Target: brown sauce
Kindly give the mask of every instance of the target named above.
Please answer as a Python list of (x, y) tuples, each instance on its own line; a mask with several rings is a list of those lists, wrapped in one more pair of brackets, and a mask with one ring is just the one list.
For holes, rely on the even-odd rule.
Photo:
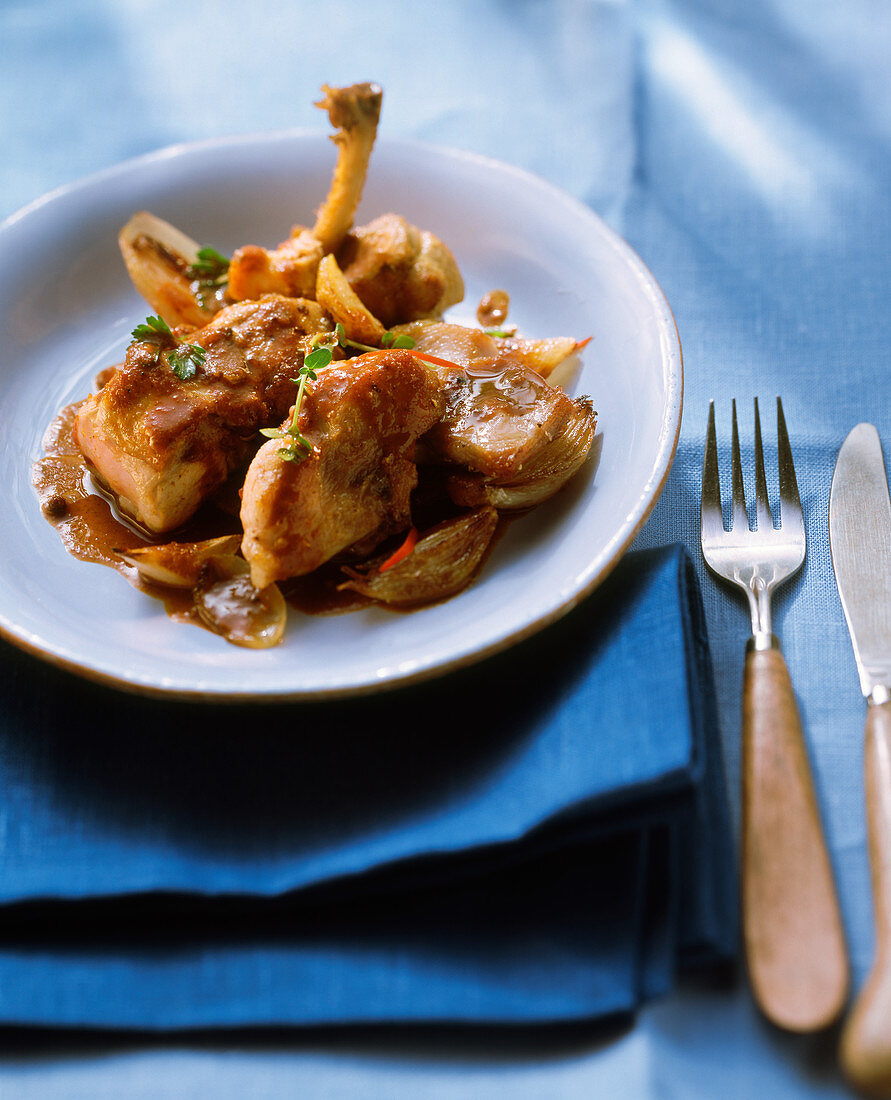
[[(154, 536), (121, 510), (112, 492), (102, 482), (78, 449), (74, 434), (76, 415), (82, 401), (65, 407), (46, 430), (43, 442), (45, 454), (33, 467), (33, 482), (44, 515), (58, 533), (67, 551), (79, 559), (113, 568), (142, 593), (160, 601), (171, 619), (211, 629), (198, 611), (192, 589), (150, 583), (120, 554), (147, 546), (181, 544), (186, 555), (189, 544), (242, 531), (238, 516), (239, 488), (245, 473), (241, 470), (179, 530)], [(402, 613), (410, 609), (387, 606), (342, 586), (345, 578), (340, 560), (335, 559), (308, 575), (291, 579), (278, 585), (288, 605), (307, 615), (324, 616), (346, 613), (374, 605)], [(413, 515), (421, 531), (459, 510), (446, 499), (443, 489), (445, 473), (434, 467), (424, 467), (413, 500)], [(474, 372), (474, 387), (498, 386), (500, 380), (495, 372)], [(503, 516), (482, 560), (486, 560), (508, 524)]]
[[(195, 607), (192, 590), (152, 584), (143, 579), (136, 567), (124, 561), (119, 552), (161, 543), (190, 543), (241, 531), (237, 510), (239, 474), (234, 478), (182, 528), (155, 538), (120, 511), (110, 490), (104, 487), (77, 447), (73, 432), (79, 402), (64, 408), (48, 428), (43, 441), (45, 456), (34, 464), (33, 481), (44, 516), (57, 531), (67, 551), (80, 560), (101, 564), (116, 570), (139, 591), (162, 602), (168, 615), (177, 620), (208, 628)], [(374, 602), (352, 591), (338, 589), (344, 578), (339, 562), (331, 562), (308, 576), (290, 579), (279, 586), (288, 604), (302, 613), (315, 616), (341, 614), (369, 606)]]
[(74, 420), (79, 404), (66, 407), (50, 426), (44, 439), (45, 457), (33, 465), (33, 482), (45, 516), (58, 532), (67, 550), (79, 559), (109, 566), (118, 570), (133, 583), (138, 583), (138, 573), (124, 562), (115, 551), (144, 545), (149, 541), (115, 513), (110, 503), (99, 491), (85, 460), (78, 450), (73, 438)]
[(509, 296), (507, 292), (501, 289), (495, 289), (486, 293), (481, 299), (476, 312), (478, 323), (484, 328), (501, 328), (506, 322), (509, 309)]
[(357, 593), (346, 589), (339, 588), (345, 578), (339, 563), (329, 562), (310, 574), (302, 577), (293, 578), (279, 585), (288, 604), (303, 613), (310, 615), (331, 615), (344, 613), (370, 606), (374, 602)]

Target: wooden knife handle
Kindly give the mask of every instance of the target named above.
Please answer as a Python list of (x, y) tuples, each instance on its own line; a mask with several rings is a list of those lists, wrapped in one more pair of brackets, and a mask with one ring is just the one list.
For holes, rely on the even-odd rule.
[(842, 1064), (851, 1081), (866, 1094), (891, 1097), (891, 701), (868, 707), (864, 750), (866, 807), (875, 922), (876, 948), (872, 969), (842, 1034), (841, 1047)]
[(849, 975), (844, 933), (798, 711), (788, 669), (777, 642), (772, 649), (747, 650), (743, 690), (742, 795), (742, 908), (745, 954), (753, 995), (764, 1014), (775, 1024), (793, 1032), (810, 1032), (827, 1027), (840, 1015), (847, 998)]

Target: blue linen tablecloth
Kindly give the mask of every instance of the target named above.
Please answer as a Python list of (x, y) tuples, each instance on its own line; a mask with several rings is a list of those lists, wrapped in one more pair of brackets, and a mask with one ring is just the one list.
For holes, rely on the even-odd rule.
[[(741, 603), (705, 575), (696, 552), (701, 444), (709, 398), (718, 401), (719, 428), (726, 434), (729, 400), (783, 395), (806, 513), (809, 547), (806, 569), (778, 600), (777, 620), (801, 707), (839, 887), (856, 982), (862, 982), (873, 948), (861, 781), (863, 703), (830, 567), (826, 528), (829, 482), (835, 455), (850, 426), (869, 419), (891, 444), (888, 287), (891, 282), (891, 82), (891, 10), (878, 0), (802, 5), (793, 0), (579, 0), (519, 2), (277, 4), (260, 0), (247, 10), (230, 3), (44, 1), (0, 6), (0, 107), (5, 145), (0, 170), (0, 212), (6, 214), (52, 187), (165, 143), (254, 130), (318, 125), (306, 89), (370, 76), (388, 88), (387, 131), (480, 151), (537, 172), (591, 205), (630, 241), (660, 281), (675, 313), (685, 353), (685, 414), (674, 472), (637, 546), (686, 543), (700, 571), (717, 683), (727, 780), (736, 812), (741, 661), (746, 619)], [(219, 1095), (508, 1096), (843, 1096), (848, 1094), (833, 1066), (832, 1036), (804, 1045), (763, 1026), (741, 983), (688, 987), (643, 1011), (632, 1031), (607, 1043), (526, 1044), (522, 1051), (493, 1046), (281, 1045), (270, 1050), (187, 1048), (109, 1052), (69, 1046), (60, 1061), (10, 1043), (1, 1081), (12, 1096)], [(750, 436), (748, 404), (742, 406), (744, 439)]]

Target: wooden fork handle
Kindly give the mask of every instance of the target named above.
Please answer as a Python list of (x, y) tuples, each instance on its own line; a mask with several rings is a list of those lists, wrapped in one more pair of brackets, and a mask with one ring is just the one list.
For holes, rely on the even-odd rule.
[(872, 969), (842, 1034), (840, 1053), (843, 1066), (850, 1080), (868, 1095), (891, 1097), (891, 700), (881, 704), (868, 706), (864, 752), (866, 805), (875, 922), (876, 948)]
[(775, 638), (771, 649), (747, 649), (743, 690), (742, 795), (742, 911), (745, 954), (753, 994), (764, 1015), (778, 1026), (794, 1032), (810, 1032), (827, 1027), (839, 1016), (846, 1001), (849, 977), (844, 933), (798, 711), (788, 669)]

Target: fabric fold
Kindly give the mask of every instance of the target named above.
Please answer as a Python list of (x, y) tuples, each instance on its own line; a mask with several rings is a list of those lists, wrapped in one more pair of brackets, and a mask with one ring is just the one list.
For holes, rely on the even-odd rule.
[(669, 989), (680, 966), (730, 955), (736, 944), (733, 859), (729, 835), (708, 648), (696, 579), (682, 548), (630, 554), (598, 592), (556, 625), (512, 650), (436, 682), (366, 699), (301, 705), (211, 707), (133, 698), (85, 683), (11, 650), (6, 653), (9, 675), (0, 691), (0, 776), (7, 793), (0, 902), (0, 1023), (154, 1029), (403, 1022), (500, 1024), (574, 1021), (633, 1011), (641, 1000)]

